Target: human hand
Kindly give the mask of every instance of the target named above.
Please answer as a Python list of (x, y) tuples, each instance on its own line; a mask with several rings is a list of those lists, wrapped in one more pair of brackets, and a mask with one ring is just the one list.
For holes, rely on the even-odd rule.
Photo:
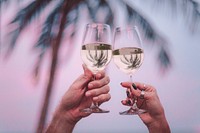
[(109, 77), (105, 75), (104, 71), (98, 72), (100, 73), (95, 74), (95, 80), (93, 80), (94, 76), (90, 70), (88, 69), (83, 65), (84, 73), (78, 78), (74, 81), (68, 90), (63, 96), (60, 104), (55, 112), (52, 120), (46, 131), (46, 133), (66, 133), (64, 132), (72, 133), (74, 127), (77, 122), (82, 118), (91, 115), (88, 113), (82, 112), (79, 110), (84, 109), (90, 107), (93, 101), (99, 104), (99, 105), (109, 100), (111, 97), (109, 93), (110, 88), (109, 88), (108, 84), (110, 81)]
[[(129, 90), (128, 95), (129, 93), (128, 98), (124, 100), (122, 100), (122, 104), (124, 105), (131, 106), (133, 105), (133, 102), (130, 102), (136, 95), (137, 99), (137, 106), (142, 109), (146, 110), (148, 112), (141, 114), (139, 114), (139, 116), (144, 123), (148, 128), (150, 132), (157, 133), (157, 132), (170, 133), (170, 131), (169, 126), (165, 117), (164, 110), (164, 109), (160, 101), (155, 88), (153, 86), (149, 85), (145, 85), (141, 83), (134, 83), (134, 84), (130, 82), (122, 82), (121, 85)], [(140, 95), (142, 90), (146, 91), (145, 92), (144, 96), (142, 99)], [(130, 92), (132, 94), (129, 94)], [(134, 86), (136, 87), (133, 87)]]
[(95, 74), (95, 80), (93, 80), (94, 76), (90, 70), (88, 69), (83, 65), (84, 73), (84, 74), (79, 77), (79, 78), (75, 80), (63, 97), (59, 106), (58, 109), (66, 115), (63, 116), (66, 116), (69, 120), (70, 122), (75, 123), (79, 121), (80, 119), (89, 115), (91, 115), (89, 113), (81, 112), (79, 111), (82, 109), (90, 107), (93, 101), (99, 104), (99, 105), (103, 103), (104, 102), (108, 101), (111, 97), (109, 93), (110, 88), (109, 88), (108, 84), (110, 81), (109, 77), (107, 76), (106, 75), (104, 71), (98, 72), (100, 73)]

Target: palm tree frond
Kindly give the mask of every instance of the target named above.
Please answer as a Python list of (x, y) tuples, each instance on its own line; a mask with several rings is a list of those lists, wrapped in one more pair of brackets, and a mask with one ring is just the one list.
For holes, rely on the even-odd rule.
[(42, 51), (45, 50), (45, 49), (50, 47), (51, 41), (55, 36), (53, 29), (54, 26), (55, 28), (55, 21), (57, 21), (57, 16), (59, 16), (60, 10), (62, 4), (60, 3), (49, 15), (45, 21), (43, 25), (42, 32), (39, 39), (38, 39), (37, 43), (34, 48), (40, 48)]
[[(68, 34), (69, 34), (69, 38), (73, 43), (74, 37), (75, 36), (78, 26), (77, 28), (78, 16), (78, 11), (79, 7), (77, 5), (77, 7), (73, 9), (73, 10), (69, 12), (67, 16), (67, 20), (65, 26), (67, 30), (68, 28), (71, 30)], [(70, 28), (68, 27), (72, 27)]]
[(34, 79), (36, 80), (38, 79), (38, 75), (40, 75), (40, 66), (44, 56), (47, 52), (46, 51), (52, 47), (51, 44), (52, 44), (52, 40), (55, 38), (56, 34), (55, 35), (53, 31), (52, 31), (55, 26), (55, 24), (54, 26), (57, 16), (59, 16), (61, 5), (62, 7), (62, 2), (59, 3), (61, 4), (58, 4), (54, 10), (49, 14), (44, 23), (43, 26), (41, 34), (36, 44), (33, 48), (37, 50), (38, 49), (39, 49), (38, 51), (40, 52), (38, 58), (38, 59), (35, 66), (34, 73)]
[(0, 5), (4, 4), (8, 4), (10, 1), (11, 0), (0, 0)]
[(8, 48), (6, 53), (5, 58), (8, 58), (11, 54), (13, 51), (15, 47), (16, 40), (18, 39), (20, 32), (20, 30), (18, 29), (14, 30), (13, 31), (9, 33), (9, 40), (8, 38), (9, 42), (7, 42), (11, 45), (8, 45)]
[(189, 30), (193, 32), (196, 31), (200, 31), (200, 23), (199, 25), (200, 19), (200, 2), (199, 2), (196, 0), (154, 0), (152, 1), (147, 1), (152, 3), (152, 4), (154, 8), (156, 4), (156, 9), (159, 8), (163, 10), (163, 9), (167, 9), (167, 11), (171, 11), (172, 15), (179, 15), (181, 14), (183, 18), (186, 22), (186, 23), (189, 27)]
[(52, 1), (50, 0), (42, 0), (40, 1), (34, 1), (32, 2), (27, 6), (19, 11), (15, 18), (9, 23), (13, 24), (11, 23), (17, 23), (18, 21), (19, 27), (21, 29), (25, 28), (28, 23), (32, 21), (35, 17), (41, 13), (42, 9), (43, 9)]
[(156, 32), (152, 27), (151, 25), (146, 18), (143, 17), (139, 12), (140, 11), (136, 11), (135, 8), (132, 7), (126, 3), (122, 3), (125, 4), (125, 7), (127, 11), (128, 16), (127, 17), (127, 22), (130, 24), (138, 24), (143, 31), (142, 33), (144, 33), (145, 37), (146, 38), (150, 40), (156, 41), (157, 37), (159, 37), (159, 36)]
[(73, 8), (75, 9), (73, 9), (68, 13), (66, 17), (67, 17), (66, 24), (65, 23), (65, 28), (66, 30), (68, 26), (72, 24), (76, 24), (78, 20), (79, 15), (78, 14), (79, 10), (79, 6), (75, 7)]
[[(6, 6), (10, 4), (10, 3), (14, 1), (12, 0), (0, 0), (0, 5), (1, 5), (5, 4)], [(14, 2), (19, 2), (24, 0), (17, 0)]]
[(108, 2), (109, 1), (103, 0), (101, 0), (99, 4), (101, 5), (99, 6), (106, 8), (105, 11), (106, 9), (107, 13), (105, 17), (105, 23), (110, 25), (112, 28), (113, 24), (114, 18), (112, 10)]
[(46, 52), (44, 51), (40, 53), (38, 57), (36, 62), (35, 67), (33, 70), (33, 78), (36, 84), (37, 84), (38, 80), (39, 82), (40, 73), (41, 69), (40, 71), (42, 65), (43, 59)]
[(190, 27), (191, 31), (195, 31), (199, 30), (200, 32), (200, 4), (193, 0), (190, 1), (192, 7), (191, 11), (191, 15), (190, 15), (192, 19), (190, 22)]
[(8, 44), (9, 46), (7, 53), (11, 53), (19, 36), (23, 29), (25, 29), (28, 23), (33, 21), (32, 20), (37, 16), (37, 15), (41, 13), (42, 9), (43, 9), (49, 4), (51, 0), (44, 0), (40, 1), (34, 1), (31, 3), (26, 7), (19, 11), (15, 18), (9, 23), (12, 24), (17, 24), (15, 23), (19, 24), (17, 26), (11, 33), (12, 40), (11, 43)]
[(90, 16), (92, 20), (96, 20), (96, 15), (99, 8), (99, 0), (93, 1), (95, 0), (91, 1), (93, 0), (85, 0), (84, 2), (86, 5), (88, 9), (89, 13)]
[(162, 47), (164, 46), (163, 44), (159, 51), (158, 56), (158, 60), (160, 64), (160, 67), (163, 73), (164, 72), (171, 66), (171, 60), (169, 56), (170, 55), (166, 49), (167, 48)]

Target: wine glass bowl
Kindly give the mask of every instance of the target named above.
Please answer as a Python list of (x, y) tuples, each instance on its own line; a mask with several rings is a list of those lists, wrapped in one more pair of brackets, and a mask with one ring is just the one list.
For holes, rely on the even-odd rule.
[[(123, 28), (119, 27), (115, 29), (114, 37), (113, 52), (113, 60), (118, 69), (130, 76), (130, 82), (132, 82), (132, 76), (140, 67), (141, 66), (144, 59), (144, 52), (142, 48), (142, 43), (139, 32), (136, 25), (135, 27), (131, 27)], [(136, 97), (132, 99), (134, 102), (133, 106), (128, 110), (123, 112), (120, 112), (121, 115), (131, 115), (138, 114), (146, 112), (147, 111), (138, 108), (136, 102), (137, 104), (137, 99)]]
[[(92, 24), (87, 24), (86, 27), (82, 43), (81, 52), (81, 54), (82, 60), (87, 67), (87, 68), (91, 70), (91, 72), (95, 75), (98, 72), (104, 70), (109, 63), (112, 57), (111, 35), (111, 33), (110, 26), (106, 24), (96, 23), (90, 23)], [(80, 110), (83, 112), (92, 113), (107, 113), (110, 111), (104, 110), (99, 108), (97, 103), (93, 103), (90, 108)], [(95, 80), (95, 76), (94, 75), (94, 80)]]
[(142, 64), (144, 56), (143, 50), (141, 48), (133, 47), (126, 47), (118, 49), (117, 49), (113, 51), (113, 58), (114, 62), (119, 69), (123, 72), (129, 75), (130, 75), (136, 72), (137, 70)]
[(94, 74), (95, 74), (99, 71), (104, 70), (106, 66), (107, 66), (111, 59), (112, 55), (112, 49), (111, 45), (103, 43), (104, 42), (95, 42), (97, 43), (93, 43), (87, 44), (82, 46), (81, 52), (81, 56), (83, 61), (86, 65), (93, 73)]

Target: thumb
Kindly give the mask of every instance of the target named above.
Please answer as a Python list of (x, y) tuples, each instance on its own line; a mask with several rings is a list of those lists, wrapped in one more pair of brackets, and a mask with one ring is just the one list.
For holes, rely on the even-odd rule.
[(82, 65), (84, 71), (84, 75), (90, 78), (94, 77), (93, 76), (92, 72), (89, 70), (85, 64)]
[(79, 78), (75, 80), (73, 84), (73, 88), (82, 89), (84, 89), (88, 83), (92, 80), (92, 76), (93, 76), (91, 71), (84, 65), (81, 66), (83, 66), (84, 74), (82, 74)]

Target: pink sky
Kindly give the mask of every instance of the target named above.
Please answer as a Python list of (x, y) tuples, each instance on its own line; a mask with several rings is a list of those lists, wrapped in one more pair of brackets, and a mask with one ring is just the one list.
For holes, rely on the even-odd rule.
[[(174, 133), (178, 133), (181, 131), (188, 131), (191, 133), (200, 133), (200, 116), (199, 112), (200, 108), (200, 101), (198, 100), (200, 96), (200, 60), (199, 62), (200, 55), (199, 51), (200, 47), (199, 43), (200, 41), (199, 35), (192, 35), (184, 28), (185, 24), (178, 22), (183, 20), (173, 21), (160, 14), (150, 10), (149, 8), (136, 2), (138, 7), (148, 16), (152, 16), (150, 18), (153, 24), (157, 26), (160, 30), (169, 40), (171, 42), (170, 49), (173, 59), (173, 65), (169, 72), (164, 77), (160, 77), (157, 64), (156, 63), (154, 50), (148, 49), (145, 55), (144, 63), (139, 71), (134, 75), (134, 80), (143, 82), (154, 85), (157, 89), (162, 103), (163, 103), (168, 120)], [(31, 46), (30, 42), (34, 42), (36, 34), (36, 27), (31, 27), (26, 31), (24, 32), (24, 36), (17, 43), (18, 47), (14, 52), (11, 58), (5, 62), (1, 55), (0, 58), (0, 111), (0, 132), (8, 133), (25, 132), (34, 132), (38, 117), (40, 103), (42, 99), (44, 90), (48, 63), (47, 58), (42, 69), (43, 71), (39, 84), (35, 86), (32, 79), (32, 69), (36, 59), (37, 55), (31, 51)], [(120, 88), (119, 83), (128, 79), (126, 75), (119, 71), (111, 61), (108, 68), (108, 74), (110, 77), (111, 81), (110, 85), (112, 98), (109, 102), (102, 105), (102, 107), (107, 108), (111, 111), (109, 114), (103, 115), (93, 115), (82, 120), (75, 129), (74, 133), (78, 133), (82, 131), (90, 132), (97, 130), (108, 133), (109, 131), (117, 133), (123, 130), (124, 132), (137, 131), (146, 131), (146, 128), (137, 116), (129, 117), (123, 117), (118, 115), (118, 112), (127, 108), (121, 105), (120, 102), (124, 97), (124, 90)], [(58, 73), (58, 78), (56, 81), (56, 87), (53, 93), (51, 108), (48, 119), (50, 120), (54, 110), (60, 99), (69, 86), (82, 72), (80, 53), (80, 39), (77, 40), (71, 59), (67, 62), (62, 58)], [(9, 19), (3, 16), (1, 20), (1, 31), (3, 36), (6, 30), (5, 25)], [(88, 126), (92, 121), (92, 126), (88, 130)], [(5, 41), (4, 35), (1, 39)], [(3, 47), (1, 52), (4, 51), (4, 47)]]

